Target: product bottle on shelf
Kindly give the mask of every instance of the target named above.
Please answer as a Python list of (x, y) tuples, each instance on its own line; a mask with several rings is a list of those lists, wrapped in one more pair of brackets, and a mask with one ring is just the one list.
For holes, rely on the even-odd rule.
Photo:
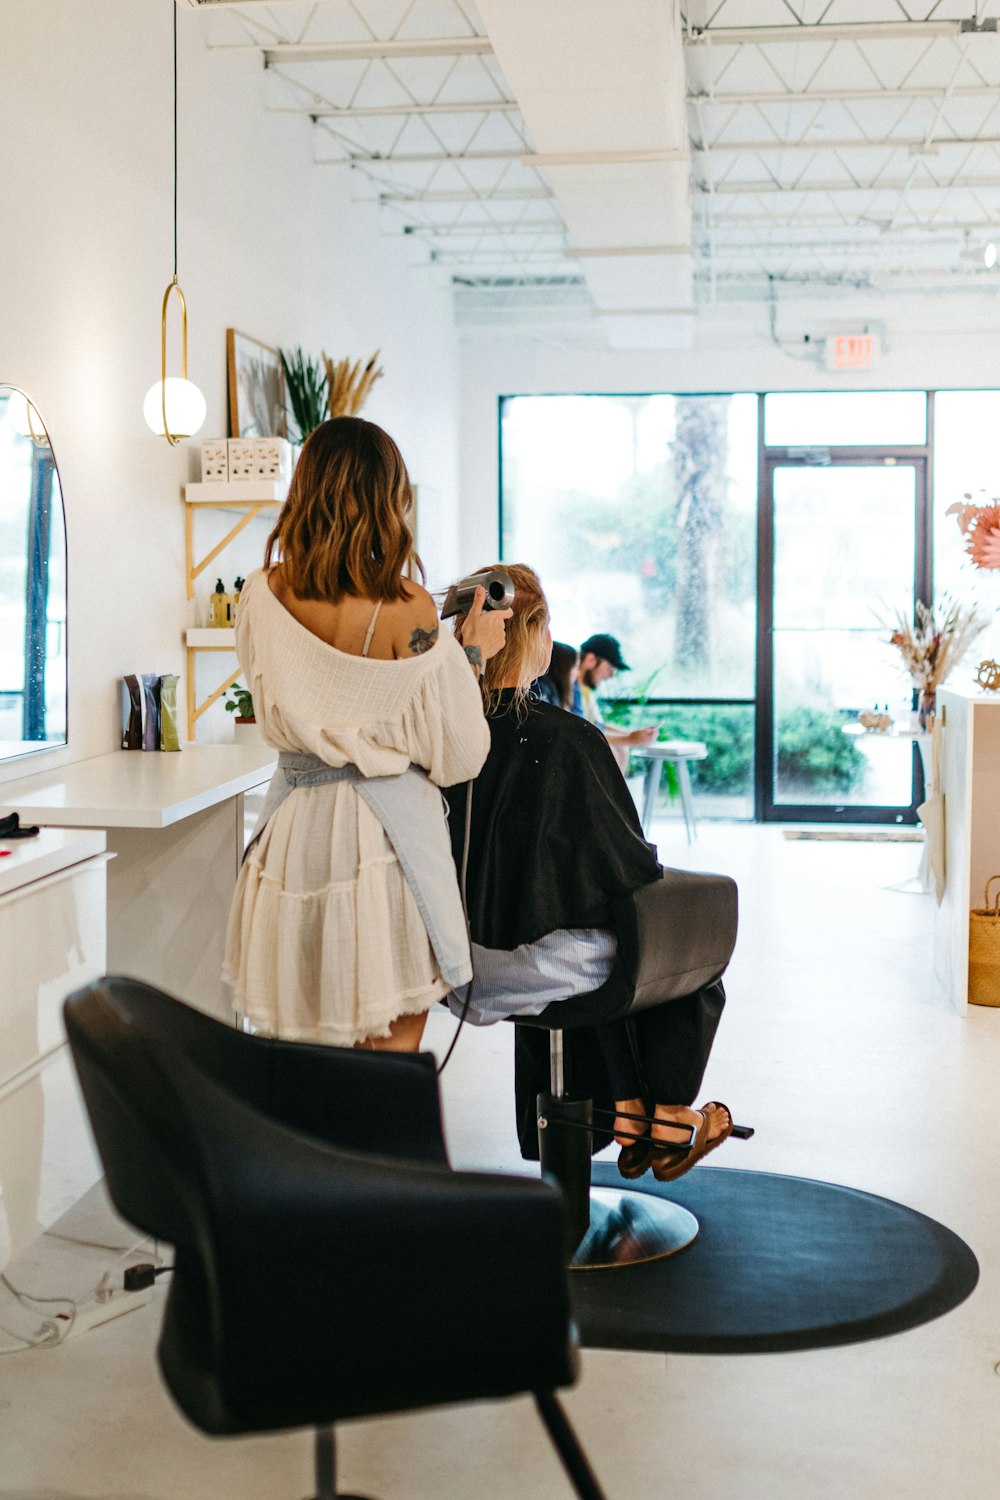
[(234, 587), (233, 592), (229, 597), (229, 624), (235, 625), (236, 614), (245, 580), (242, 576), (237, 576), (234, 582)]
[(210, 597), (210, 627), (225, 628), (230, 625), (230, 600), (220, 577), (217, 581), (215, 590)]

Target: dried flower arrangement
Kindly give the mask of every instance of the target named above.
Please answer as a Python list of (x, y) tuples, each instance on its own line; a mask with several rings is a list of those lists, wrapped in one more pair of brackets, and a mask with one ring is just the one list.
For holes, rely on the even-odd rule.
[(956, 515), (958, 527), (965, 538), (965, 550), (975, 566), (981, 569), (1000, 569), (1000, 498), (995, 498), (987, 504), (973, 504), (971, 493), (965, 493), (964, 504), (954, 504), (946, 510), (947, 515)]
[(335, 362), (324, 354), (328, 385), (328, 410), (331, 418), (356, 415), (363, 405), (374, 385), (383, 373), (382, 368), (376, 364), (380, 350), (376, 350), (363, 368), (360, 359), (353, 363), (347, 358)]
[(986, 629), (989, 621), (976, 605), (965, 605), (945, 595), (937, 606), (929, 606), (922, 601), (916, 603), (914, 620), (902, 609), (896, 608), (885, 623), (892, 628), (889, 642), (900, 651), (903, 665), (915, 687), (926, 697), (933, 695), (949, 673), (965, 656), (976, 638)]

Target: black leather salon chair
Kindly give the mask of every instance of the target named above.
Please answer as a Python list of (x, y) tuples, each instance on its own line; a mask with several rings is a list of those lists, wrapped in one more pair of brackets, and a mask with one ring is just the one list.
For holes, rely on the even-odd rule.
[(564, 1031), (628, 1017), (718, 987), (735, 947), (738, 919), (737, 885), (729, 876), (666, 869), (661, 880), (642, 887), (615, 905), (614, 918), (619, 950), (609, 979), (597, 991), (551, 1004), (537, 1017), (516, 1016), (517, 1024), (546, 1029), (550, 1034), (550, 1090), (537, 1099), (539, 1151), (543, 1173), (559, 1181), (566, 1202), (567, 1246), (572, 1269), (607, 1268), (660, 1258), (684, 1248), (698, 1235), (698, 1220), (683, 1206), (646, 1193), (590, 1187), (591, 1133), (595, 1128), (593, 1099), (579, 1097), (564, 1067)]
[(206, 1434), (254, 1434), (306, 1426), (316, 1427), (316, 1500), (336, 1495), (333, 1424), (339, 1420), (530, 1392), (580, 1498), (604, 1498), (553, 1391), (574, 1381), (576, 1352), (564, 1270), (562, 1204), (554, 1187), (523, 1177), (453, 1172), (447, 1163), (433, 1058), (328, 1048), (249, 1036), (215, 1021), (138, 981), (108, 977), (73, 994), (64, 1007), (67, 1033), (114, 1204), (127, 1220), (176, 1249), (158, 1350), (164, 1381), (184, 1414)]

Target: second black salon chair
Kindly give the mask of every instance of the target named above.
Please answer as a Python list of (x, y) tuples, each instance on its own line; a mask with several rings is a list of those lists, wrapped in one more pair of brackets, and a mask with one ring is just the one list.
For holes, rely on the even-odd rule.
[(661, 1197), (629, 1190), (590, 1189), (593, 1100), (578, 1095), (564, 1065), (564, 1031), (620, 1020), (720, 985), (736, 944), (739, 897), (735, 881), (724, 875), (666, 869), (661, 880), (641, 887), (617, 903), (613, 917), (619, 947), (610, 977), (597, 991), (551, 1004), (537, 1017), (516, 1016), (517, 1024), (544, 1029), (550, 1032), (550, 1090), (536, 1101), (541, 1169), (560, 1183), (567, 1207), (567, 1252), (575, 1269), (609, 1268), (659, 1258), (686, 1247), (698, 1235), (698, 1222), (688, 1210)]
[[(67, 1032), (114, 1204), (126, 1220), (175, 1247), (175, 1263), (160, 1336), (159, 1363), (180, 1410), (206, 1434), (255, 1434), (306, 1426), (316, 1428), (316, 1500), (336, 1496), (333, 1424), (339, 1420), (530, 1392), (581, 1500), (604, 1499), (553, 1391), (574, 1381), (576, 1354), (564, 1268), (562, 1203), (554, 1187), (523, 1177), (453, 1172), (447, 1164), (433, 1058), (286, 1043), (240, 1033), (135, 980), (108, 978), (77, 991), (64, 1006)], [(499, 1493), (502, 1486), (483, 1478), (479, 1492)]]

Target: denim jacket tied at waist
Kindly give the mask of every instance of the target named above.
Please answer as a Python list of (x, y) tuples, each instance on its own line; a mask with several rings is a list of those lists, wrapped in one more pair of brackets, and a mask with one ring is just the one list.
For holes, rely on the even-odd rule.
[(282, 751), (267, 793), (257, 828), (248, 850), (256, 842), (270, 818), (294, 789), (349, 780), (381, 824), (398, 860), (422, 918), (442, 977), (452, 986), (468, 983), (472, 975), (468, 935), (446, 821), (447, 805), (442, 794), (421, 768), (412, 765), (400, 775), (365, 778), (353, 763), (337, 769), (310, 753)]

